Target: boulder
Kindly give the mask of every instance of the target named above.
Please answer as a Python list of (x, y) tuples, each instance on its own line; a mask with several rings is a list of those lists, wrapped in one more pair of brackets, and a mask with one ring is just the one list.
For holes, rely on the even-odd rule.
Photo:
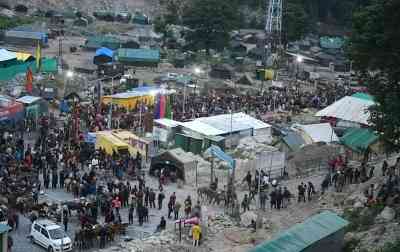
[(364, 204), (362, 202), (358, 201), (354, 203), (353, 208), (357, 209), (365, 207), (364, 206)]
[(241, 220), (240, 224), (245, 227), (249, 226), (250, 225), (252, 220), (256, 221), (257, 219), (257, 214), (253, 211), (248, 211), (244, 213), (241, 216)]

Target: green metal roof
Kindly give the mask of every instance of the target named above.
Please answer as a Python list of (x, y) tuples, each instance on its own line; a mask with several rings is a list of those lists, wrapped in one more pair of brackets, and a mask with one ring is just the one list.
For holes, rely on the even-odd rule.
[(106, 47), (111, 49), (114, 50), (120, 47), (123, 42), (119, 39), (111, 36), (92, 36), (94, 37), (89, 37), (87, 38), (87, 42), (85, 45), (86, 48), (93, 48), (97, 49), (102, 47)]
[(4, 224), (0, 224), (0, 234), (2, 234), (9, 231), (10, 229), (11, 231), (11, 227), (9, 227), (9, 226)]
[(370, 101), (374, 101), (374, 97), (366, 93), (358, 92), (354, 94), (351, 96), (357, 98)]
[(281, 233), (274, 239), (259, 245), (249, 251), (250, 252), (300, 252), (322, 239), (340, 230), (349, 224), (349, 222), (340, 217), (336, 214), (330, 211), (325, 211), (309, 218), (302, 223), (295, 225), (289, 229)]
[(160, 54), (159, 50), (145, 49), (133, 49), (121, 48), (117, 50), (117, 60), (121, 61), (136, 62), (153, 62), (158, 63), (160, 59)]
[(360, 128), (354, 128), (347, 130), (344, 135), (341, 139), (341, 142), (346, 146), (357, 152), (364, 152), (370, 145), (374, 143), (378, 140), (379, 136), (375, 134), (375, 133), (368, 129)]

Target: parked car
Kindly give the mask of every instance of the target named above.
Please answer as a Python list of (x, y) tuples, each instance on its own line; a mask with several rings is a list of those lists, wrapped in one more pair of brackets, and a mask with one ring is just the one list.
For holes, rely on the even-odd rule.
[(50, 220), (45, 219), (41, 220), (34, 221), (31, 227), (30, 237), (32, 242), (36, 243), (45, 248), (48, 252), (71, 251), (72, 249), (72, 240), (68, 237), (63, 228)]

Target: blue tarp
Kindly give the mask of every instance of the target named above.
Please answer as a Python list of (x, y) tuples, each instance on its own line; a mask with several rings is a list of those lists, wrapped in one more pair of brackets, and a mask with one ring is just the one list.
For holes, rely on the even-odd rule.
[(60, 112), (64, 113), (68, 113), (70, 109), (69, 108), (68, 103), (64, 100), (63, 99), (60, 103)]
[(106, 56), (112, 58), (114, 54), (114, 51), (110, 49), (105, 47), (100, 47), (102, 48), (97, 49), (95, 55), (96, 56)]
[(222, 150), (220, 147), (213, 145), (209, 148), (209, 150), (213, 156), (214, 155), (220, 159), (226, 161), (229, 165), (231, 169), (234, 169), (235, 167), (235, 161), (232, 157), (228, 155), (224, 152)]
[(84, 140), (86, 143), (90, 143), (95, 144), (96, 142), (96, 133), (89, 132), (84, 135)]

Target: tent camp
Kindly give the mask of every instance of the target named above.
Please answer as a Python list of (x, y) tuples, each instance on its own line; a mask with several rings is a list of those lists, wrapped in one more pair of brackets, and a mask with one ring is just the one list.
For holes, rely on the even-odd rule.
[(345, 228), (349, 223), (349, 222), (340, 217), (336, 214), (330, 211), (325, 211), (307, 219), (303, 223), (297, 224), (285, 231), (281, 233), (274, 239), (261, 244), (250, 250), (250, 252), (322, 252), (320, 251), (329, 252), (340, 252), (342, 251)]
[(342, 121), (364, 125), (369, 125), (368, 121), (370, 114), (368, 110), (369, 107), (375, 104), (375, 102), (370, 100), (349, 96), (346, 96), (341, 99), (337, 101), (329, 106), (317, 112), (315, 116), (323, 118), (330, 118), (335, 119), (337, 124), (340, 120)]
[(151, 159), (150, 174), (154, 176), (158, 176), (160, 169), (165, 169), (164, 171), (168, 174), (172, 172), (176, 174), (176, 177), (184, 181), (185, 181), (185, 173), (186, 171), (195, 169), (196, 163), (194, 159), (186, 158), (186, 154), (180, 147), (175, 149), (169, 150), (160, 154), (160, 155), (156, 156)]

